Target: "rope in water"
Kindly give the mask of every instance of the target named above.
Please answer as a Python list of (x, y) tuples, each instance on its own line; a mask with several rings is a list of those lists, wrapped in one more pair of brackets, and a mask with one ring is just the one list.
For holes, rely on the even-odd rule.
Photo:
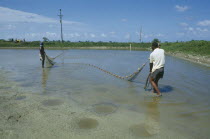
[(145, 84), (144, 89), (147, 89), (149, 85), (149, 82), (150, 72), (146, 80)]
[(110, 72), (101, 68), (91, 64), (81, 63), (65, 63), (68, 64), (81, 64), (93, 67), (102, 71), (115, 77), (121, 79), (129, 81), (133, 81), (138, 75), (142, 70), (146, 64), (147, 62), (146, 63), (141, 66), (143, 67), (138, 68), (138, 70), (134, 72), (134, 73), (127, 76), (120, 76)]
[[(110, 72), (101, 68), (91, 64), (81, 63), (67, 63), (70, 64), (81, 64), (93, 67), (102, 71), (115, 77), (121, 79), (129, 81), (133, 81), (138, 75), (142, 70), (146, 64), (147, 62), (143, 64), (142, 67), (138, 68), (138, 70), (134, 72), (134, 73), (127, 76), (120, 76)], [(63, 52), (55, 57), (50, 59), (47, 55), (47, 57), (50, 62), (49, 63), (53, 65), (56, 64), (52, 61), (56, 58), (59, 57), (65, 53), (64, 50)]]

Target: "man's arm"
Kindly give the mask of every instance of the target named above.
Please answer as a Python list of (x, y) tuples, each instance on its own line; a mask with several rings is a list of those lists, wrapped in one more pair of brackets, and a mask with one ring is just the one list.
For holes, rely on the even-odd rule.
[(150, 72), (152, 72), (153, 64), (154, 63), (150, 63)]
[(149, 57), (150, 61), (150, 72), (152, 72), (153, 64), (153, 57), (151, 53), (150, 55), (150, 59)]

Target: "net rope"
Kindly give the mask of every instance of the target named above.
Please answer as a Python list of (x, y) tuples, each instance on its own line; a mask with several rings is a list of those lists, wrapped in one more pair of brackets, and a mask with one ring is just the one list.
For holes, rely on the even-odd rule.
[(129, 81), (133, 81), (139, 74), (145, 66), (147, 62), (145, 63), (133, 73), (129, 75), (125, 76), (120, 76), (111, 72), (106, 70), (94, 65), (85, 63), (65, 63), (68, 64), (81, 64), (95, 68), (104, 72), (117, 78)]
[(55, 59), (63, 55), (64, 53), (63, 51), (62, 53), (53, 58), (48, 56), (45, 52), (45, 67), (49, 68), (53, 66), (56, 62), (54, 62)]
[[(132, 81), (135, 79), (136, 79), (136, 78), (145, 66), (147, 62), (146, 61), (143, 65), (134, 72), (132, 74), (125, 76), (120, 76), (111, 72), (101, 68), (92, 64), (82, 63), (64, 63), (67, 64), (81, 64), (95, 68), (104, 72), (115, 77), (123, 80)], [(55, 57), (54, 58), (50, 57), (46, 54), (45, 55), (45, 64), (47, 68), (49, 68), (53, 66), (56, 62), (54, 62), (55, 59), (61, 56), (66, 52), (64, 51)], [(148, 87), (148, 82), (149, 76), (148, 76), (145, 86), (145, 90), (146, 88), (146, 83)]]

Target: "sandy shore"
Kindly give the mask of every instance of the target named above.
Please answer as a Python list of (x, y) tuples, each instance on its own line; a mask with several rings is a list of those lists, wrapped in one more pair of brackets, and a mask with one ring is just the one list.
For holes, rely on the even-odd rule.
[(190, 61), (194, 63), (200, 64), (205, 66), (210, 67), (210, 56), (202, 56), (194, 55), (186, 54), (178, 52), (173, 53), (169, 52), (166, 53), (166, 54), (177, 57), (178, 58), (179, 58)]

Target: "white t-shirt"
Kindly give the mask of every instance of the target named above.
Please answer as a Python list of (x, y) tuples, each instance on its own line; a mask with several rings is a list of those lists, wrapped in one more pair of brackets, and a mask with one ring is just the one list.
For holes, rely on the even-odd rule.
[(159, 48), (156, 48), (150, 55), (150, 63), (153, 63), (152, 73), (153, 72), (157, 69), (164, 67), (165, 63), (165, 57), (164, 50)]

